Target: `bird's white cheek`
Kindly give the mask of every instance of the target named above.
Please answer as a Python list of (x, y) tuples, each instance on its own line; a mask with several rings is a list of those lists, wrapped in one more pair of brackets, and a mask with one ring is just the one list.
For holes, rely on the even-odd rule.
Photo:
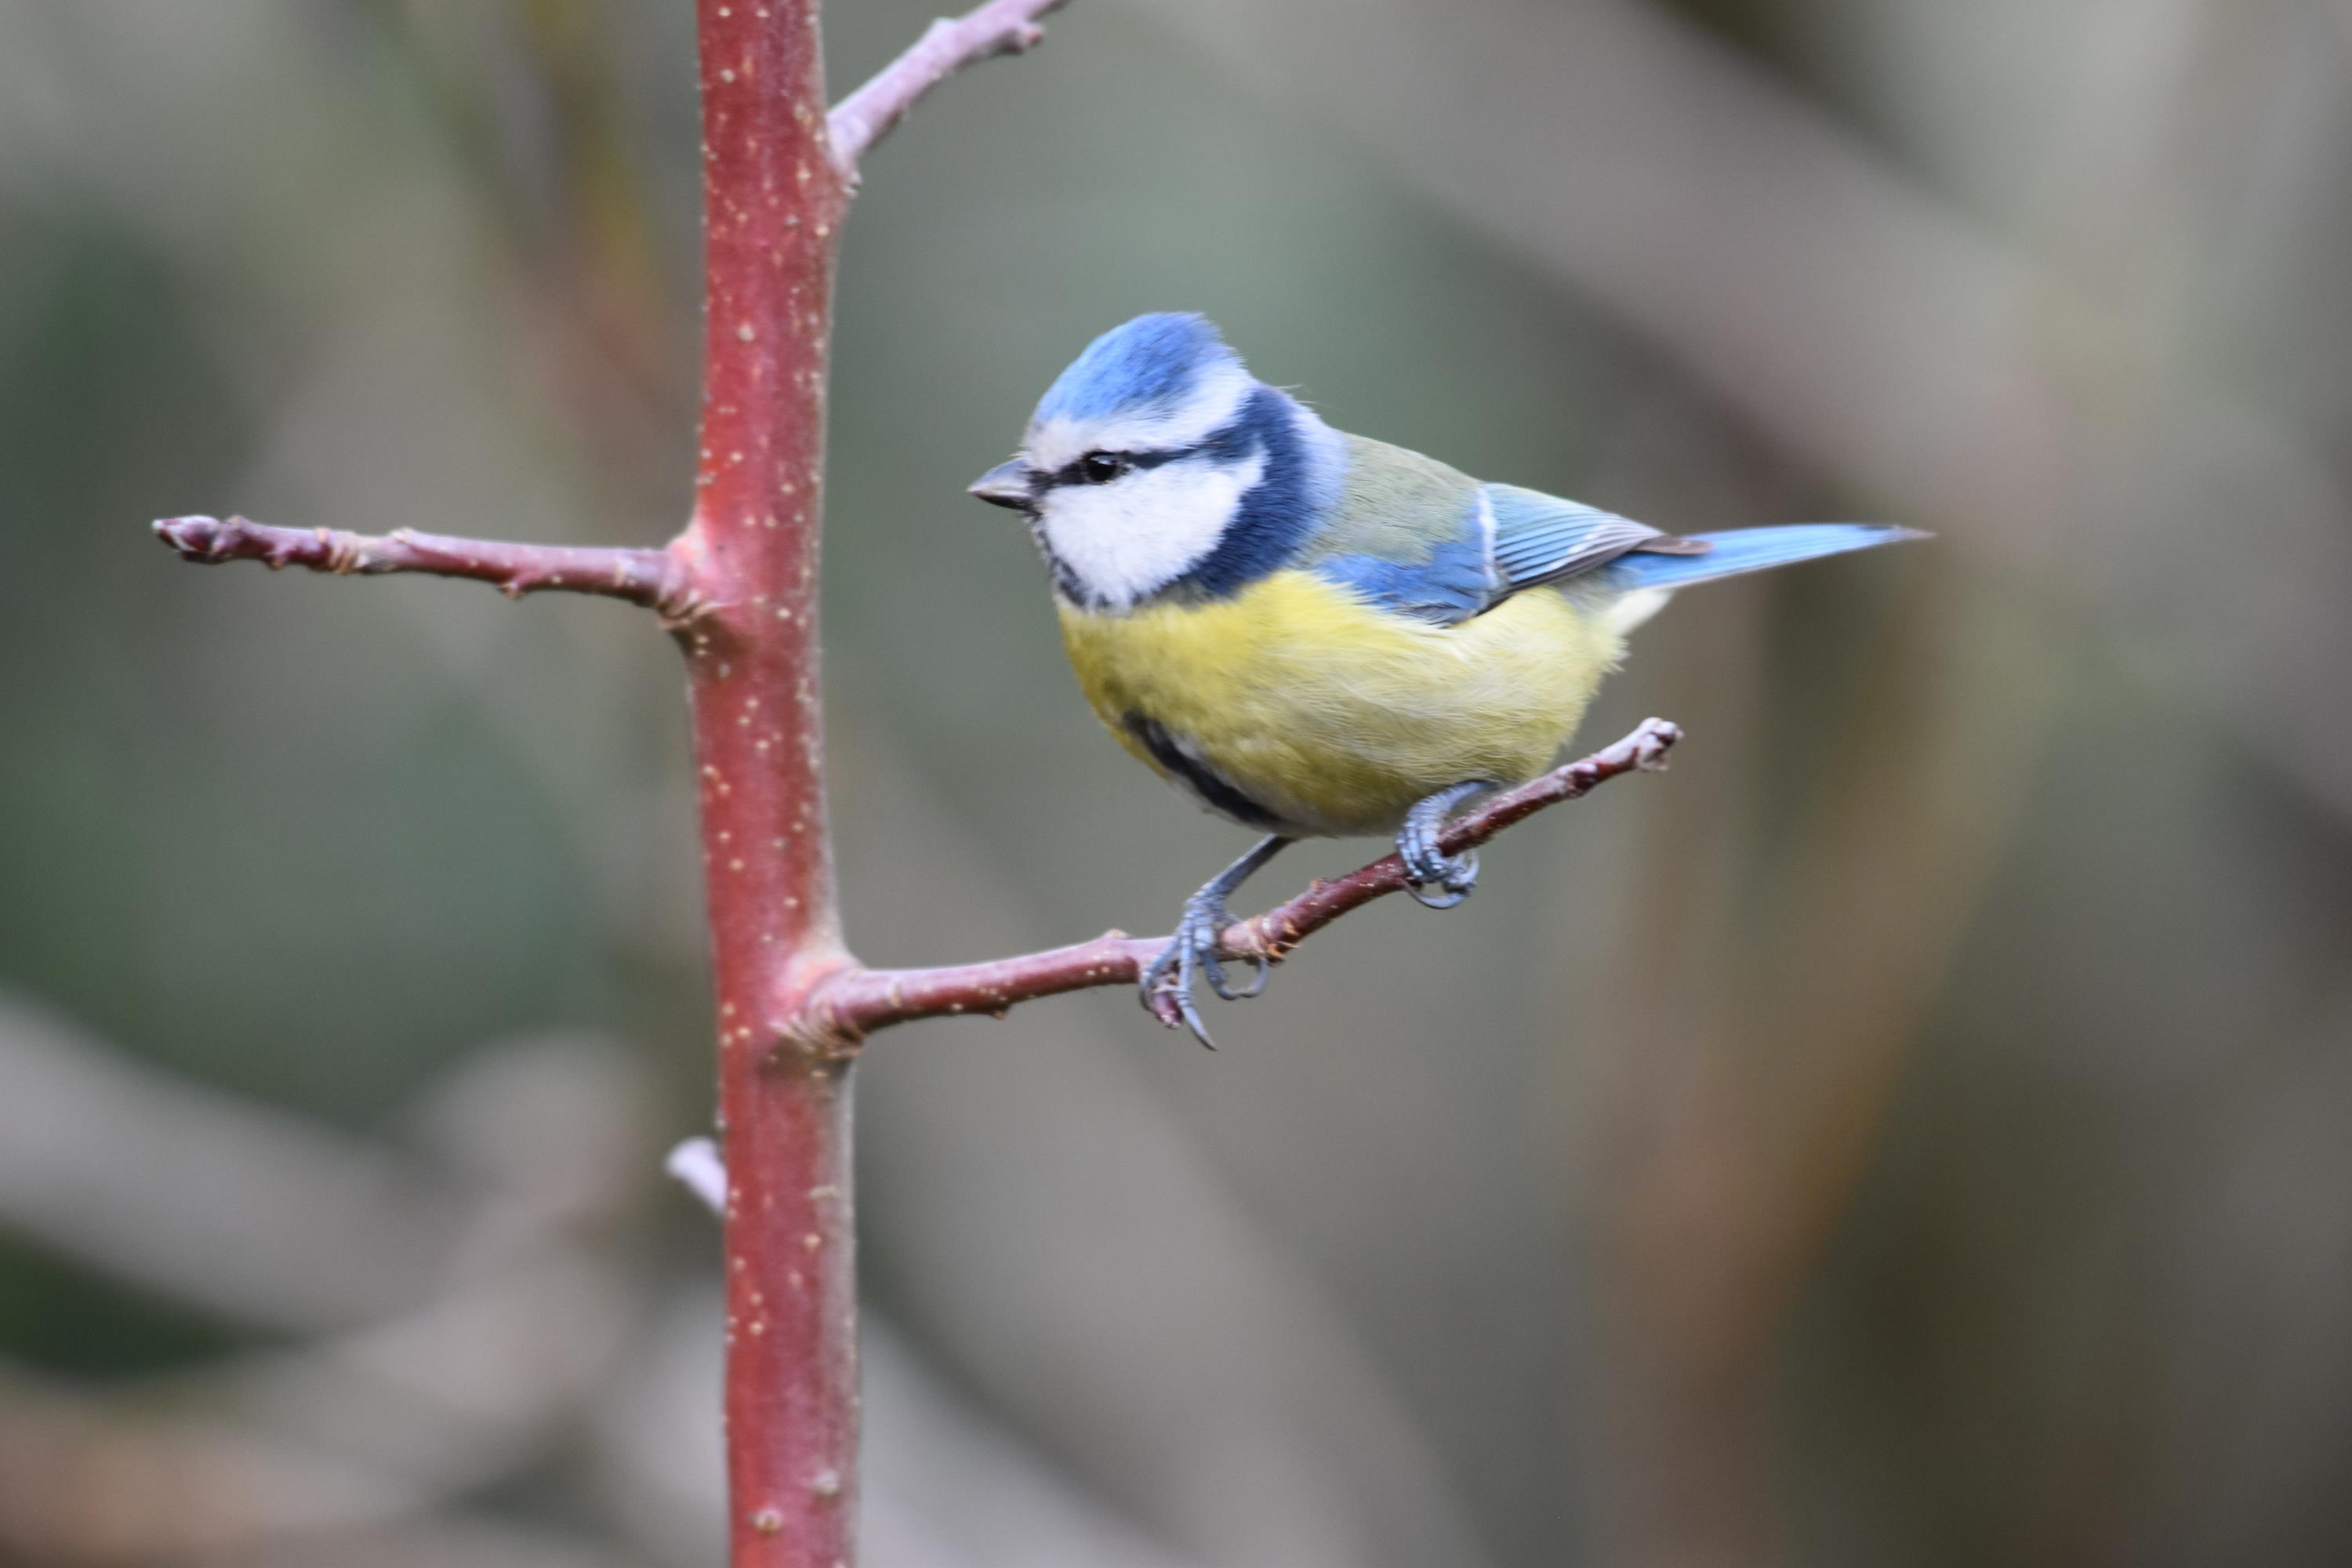
[(1090, 596), (1115, 607), (1127, 607), (1176, 579), (1215, 549), (1244, 493), (1255, 485), (1264, 468), (1263, 456), (1254, 455), (1246, 463), (1229, 466), (1186, 460), (1136, 471), (1105, 486), (1060, 486), (1046, 498), (1039, 524), (1053, 554)]

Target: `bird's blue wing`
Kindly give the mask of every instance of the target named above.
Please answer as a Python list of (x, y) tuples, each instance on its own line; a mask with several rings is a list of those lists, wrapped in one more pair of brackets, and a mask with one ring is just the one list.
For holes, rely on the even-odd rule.
[(1643, 547), (1678, 546), (1663, 531), (1603, 510), (1520, 487), (1491, 484), (1483, 487), (1484, 504), (1492, 520), (1492, 558), (1504, 592), (1513, 592), (1588, 573)]
[(1503, 584), (1493, 568), (1478, 483), (1451, 468), (1413, 451), (1349, 436), (1343, 482), (1298, 564), (1391, 612), (1443, 626), (1460, 624), (1491, 606)]
[(1395, 613), (1449, 626), (1476, 616), (1516, 592), (1591, 572), (1637, 549), (1694, 549), (1656, 530), (1605, 511), (1519, 487), (1480, 484), (1417, 453), (1351, 437), (1349, 469), (1339, 502), (1326, 521), (1309, 562), (1313, 570)]
[(1495, 601), (1494, 585), (1481, 541), (1467, 536), (1436, 546), (1421, 561), (1397, 561), (1372, 554), (1354, 553), (1328, 556), (1316, 563), (1315, 572), (1390, 611), (1446, 626), (1478, 616)]
[(1328, 512), (1299, 564), (1391, 611), (1444, 626), (1465, 622), (1521, 590), (1580, 579), (1606, 595), (1675, 587), (1916, 537), (1913, 531), (1879, 525), (1830, 524), (1758, 528), (1681, 538), (1595, 508), (1519, 487), (1480, 484), (1435, 461), (1402, 448), (1349, 437), (1349, 468), (1338, 502)]

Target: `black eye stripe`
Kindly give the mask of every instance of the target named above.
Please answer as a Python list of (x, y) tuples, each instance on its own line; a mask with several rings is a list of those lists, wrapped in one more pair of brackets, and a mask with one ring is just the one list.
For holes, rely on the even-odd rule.
[(1085, 469), (1090, 459), (1106, 455), (1118, 458), (1123, 466), (1123, 472), (1152, 469), (1179, 459), (1196, 455), (1197, 448), (1174, 450), (1108, 453), (1091, 452), (1083, 455), (1053, 473), (1046, 481), (1049, 488), (1066, 486), (1085, 486), (1100, 482), (1087, 479)]

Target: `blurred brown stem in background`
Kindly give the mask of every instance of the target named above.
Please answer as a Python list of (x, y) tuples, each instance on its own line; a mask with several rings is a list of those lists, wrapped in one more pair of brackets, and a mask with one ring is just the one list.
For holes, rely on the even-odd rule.
[(1787, 1559), (1772, 1472), (1775, 1376), (1791, 1320), (1879, 1147), (1899, 1076), (1982, 900), (2030, 779), (2055, 733), (2064, 691), (2040, 679), (2041, 645), (1914, 602), (1879, 648), (1880, 664), (1849, 700), (1851, 742), (1823, 762), (1829, 784), (1795, 832), (1790, 875), (1774, 889), (1761, 960), (1738, 965), (1688, 929), (1690, 888), (1647, 885), (1627, 915), (1629, 947), (1687, 953), (1668, 982), (1691, 1000), (1683, 1009), (1655, 1009), (1646, 990), (1621, 999), (1624, 1022), (1611, 1031), (1622, 1082), (1593, 1113), (1592, 1141), (1609, 1145), (1602, 1336), (1610, 1347), (1606, 1419), (1617, 1443), (1608, 1530), (1614, 1557), (1628, 1563), (1768, 1563)]

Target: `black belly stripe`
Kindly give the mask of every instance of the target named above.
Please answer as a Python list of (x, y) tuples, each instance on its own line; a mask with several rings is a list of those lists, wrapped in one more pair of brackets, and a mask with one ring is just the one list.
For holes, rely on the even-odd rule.
[(1181, 747), (1162, 723), (1132, 710), (1123, 718), (1125, 727), (1161, 767), (1184, 781), (1210, 808), (1246, 826), (1271, 832), (1283, 828), (1282, 821)]

